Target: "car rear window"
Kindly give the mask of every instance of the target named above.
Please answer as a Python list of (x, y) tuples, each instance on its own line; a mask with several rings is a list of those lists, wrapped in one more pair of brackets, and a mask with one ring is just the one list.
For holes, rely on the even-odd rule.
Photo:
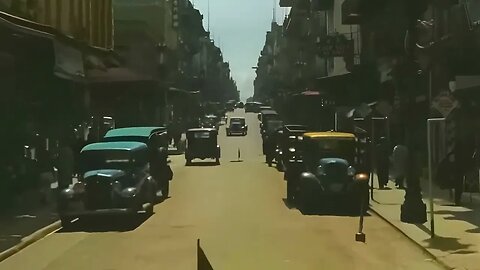
[(210, 137), (210, 133), (208, 132), (196, 132), (198, 133), (194, 133), (194, 138), (199, 139), (209, 138)]

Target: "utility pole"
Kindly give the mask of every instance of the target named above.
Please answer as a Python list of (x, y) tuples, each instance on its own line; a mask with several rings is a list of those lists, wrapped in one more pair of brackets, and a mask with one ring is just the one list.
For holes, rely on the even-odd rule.
[(415, 99), (418, 88), (418, 69), (415, 60), (414, 51), (416, 44), (416, 26), (417, 20), (426, 9), (427, 5), (426, 1), (409, 0), (405, 2), (407, 9), (408, 23), (407, 28), (410, 38), (406, 48), (404, 60), (402, 64), (400, 78), (403, 87), (402, 91), (407, 91), (403, 93), (401, 105), (403, 117), (403, 123), (405, 142), (408, 149), (406, 180), (407, 180), (407, 185), (404, 202), (401, 207), (401, 221), (406, 223), (417, 224), (424, 224), (427, 220), (426, 206), (422, 199), (419, 174), (419, 166), (417, 157), (414, 150), (416, 146), (415, 142), (416, 140), (414, 132), (417, 128), (415, 119), (419, 116), (415, 116), (415, 111), (416, 104)]

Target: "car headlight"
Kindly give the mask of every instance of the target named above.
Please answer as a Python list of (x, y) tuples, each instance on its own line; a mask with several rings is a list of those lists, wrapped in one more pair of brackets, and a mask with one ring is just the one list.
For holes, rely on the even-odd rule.
[(351, 166), (349, 166), (347, 170), (348, 175), (350, 176), (354, 176), (356, 172), (355, 168)]
[(369, 180), (369, 175), (365, 173), (360, 173), (355, 176), (355, 180), (360, 182), (364, 182)]
[(317, 169), (317, 174), (320, 175), (325, 175), (325, 172), (324, 167), (320, 166), (318, 166)]
[(132, 187), (130, 187), (123, 189), (121, 192), (121, 196), (127, 198), (131, 198), (136, 196), (136, 188)]
[(296, 149), (292, 147), (290, 148), (289, 149), (290, 154), (291, 153), (295, 153), (296, 151)]
[(299, 136), (296, 138), (300, 141), (304, 140), (303, 139), (303, 136)]
[(73, 189), (69, 188), (65, 189), (64, 188), (61, 192), (61, 196), (64, 198), (71, 199), (74, 197), (75, 193), (75, 191)]

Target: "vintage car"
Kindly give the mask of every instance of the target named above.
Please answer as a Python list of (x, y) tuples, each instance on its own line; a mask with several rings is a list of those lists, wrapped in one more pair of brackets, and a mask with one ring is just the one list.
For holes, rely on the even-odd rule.
[(246, 102), (245, 105), (245, 112), (248, 113), (259, 113), (260, 111), (260, 106), (263, 105), (259, 102)]
[(272, 110), (263, 110), (258, 114), (258, 118), (260, 122), (260, 131), (262, 135), (266, 130), (267, 128), (266, 124), (267, 126), (268, 121), (273, 120), (280, 120), (280, 117), (276, 111)]
[(138, 142), (101, 142), (87, 145), (80, 152), (80, 175), (79, 182), (75, 183), (64, 189), (60, 190), (58, 198), (58, 210), (62, 225), (68, 226), (74, 218), (96, 215), (137, 214), (153, 214), (153, 207), (156, 201), (156, 183), (150, 175), (148, 157), (148, 145)]
[(283, 128), (283, 121), (279, 120), (271, 120), (265, 123), (266, 130), (262, 133), (262, 137), (263, 141), (262, 143), (263, 147), (263, 152), (266, 158), (266, 163), (270, 166), (272, 165), (274, 158), (275, 160), (276, 149), (279, 133), (278, 131)]
[(120, 141), (133, 141), (145, 143), (149, 147), (150, 157), (150, 166), (152, 175), (157, 182), (157, 186), (161, 192), (164, 199), (169, 197), (169, 181), (173, 179), (173, 173), (168, 163), (168, 137), (166, 127), (129, 127), (127, 128), (120, 128), (111, 130), (104, 136), (103, 141), (107, 142)]
[(247, 135), (248, 127), (246, 124), (246, 121), (244, 117), (231, 117), (229, 123), (229, 124), (226, 128), (226, 134), (227, 136), (236, 135)]
[(303, 141), (303, 134), (309, 129), (305, 126), (301, 125), (295, 125), (289, 124), (284, 126), (283, 131), (281, 142), (282, 155), (284, 168), (284, 178), (287, 182), (287, 200), (293, 203), (294, 186), (292, 185), (295, 181), (289, 181), (289, 179), (293, 179), (300, 174), (300, 171), (303, 167), (303, 157), (302, 152), (301, 145)]
[(217, 143), (218, 130), (210, 128), (194, 128), (187, 131), (187, 147), (185, 152), (186, 166), (191, 165), (193, 159), (199, 158), (203, 160), (209, 158), (216, 160), (216, 164), (220, 164), (220, 158), (221, 154), (220, 147)]
[(293, 181), (294, 189), (293, 197), (299, 209), (303, 211), (309, 211), (315, 208), (333, 204), (337, 209), (337, 206), (344, 207), (350, 210), (359, 212), (362, 208), (365, 211), (368, 206), (368, 184), (369, 174), (366, 172), (356, 171), (355, 166), (358, 159), (357, 152), (357, 141), (354, 134), (337, 132), (308, 132), (303, 135), (303, 139), (301, 147), (303, 154), (303, 168), (298, 176), (290, 178), (287, 181)]
[(219, 125), (220, 119), (217, 115), (207, 115), (203, 117), (202, 122), (202, 128), (212, 128), (217, 130), (219, 129)]
[(237, 102), (235, 105), (235, 108), (242, 109), (243, 109), (245, 105), (244, 104), (244, 103), (240, 101), (241, 102)]
[(237, 102), (233, 100), (229, 100), (231, 101), (226, 102), (225, 106), (225, 110), (228, 112), (230, 112), (234, 111), (236, 103)]

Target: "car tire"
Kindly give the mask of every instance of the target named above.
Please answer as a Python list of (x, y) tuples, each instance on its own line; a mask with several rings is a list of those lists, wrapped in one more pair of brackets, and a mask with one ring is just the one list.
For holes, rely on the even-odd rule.
[(296, 203), (298, 204), (298, 208), (302, 213), (303, 214), (312, 214), (314, 206), (309, 193), (309, 190), (304, 187), (300, 187), (298, 194), (295, 199)]
[(191, 166), (192, 164), (192, 160), (188, 159), (186, 161), (186, 166)]
[(162, 190), (163, 200), (165, 200), (169, 198), (169, 181), (165, 181), (167, 182), (163, 185)]
[(216, 158), (215, 164), (218, 165), (220, 165), (220, 159), (218, 158)]

